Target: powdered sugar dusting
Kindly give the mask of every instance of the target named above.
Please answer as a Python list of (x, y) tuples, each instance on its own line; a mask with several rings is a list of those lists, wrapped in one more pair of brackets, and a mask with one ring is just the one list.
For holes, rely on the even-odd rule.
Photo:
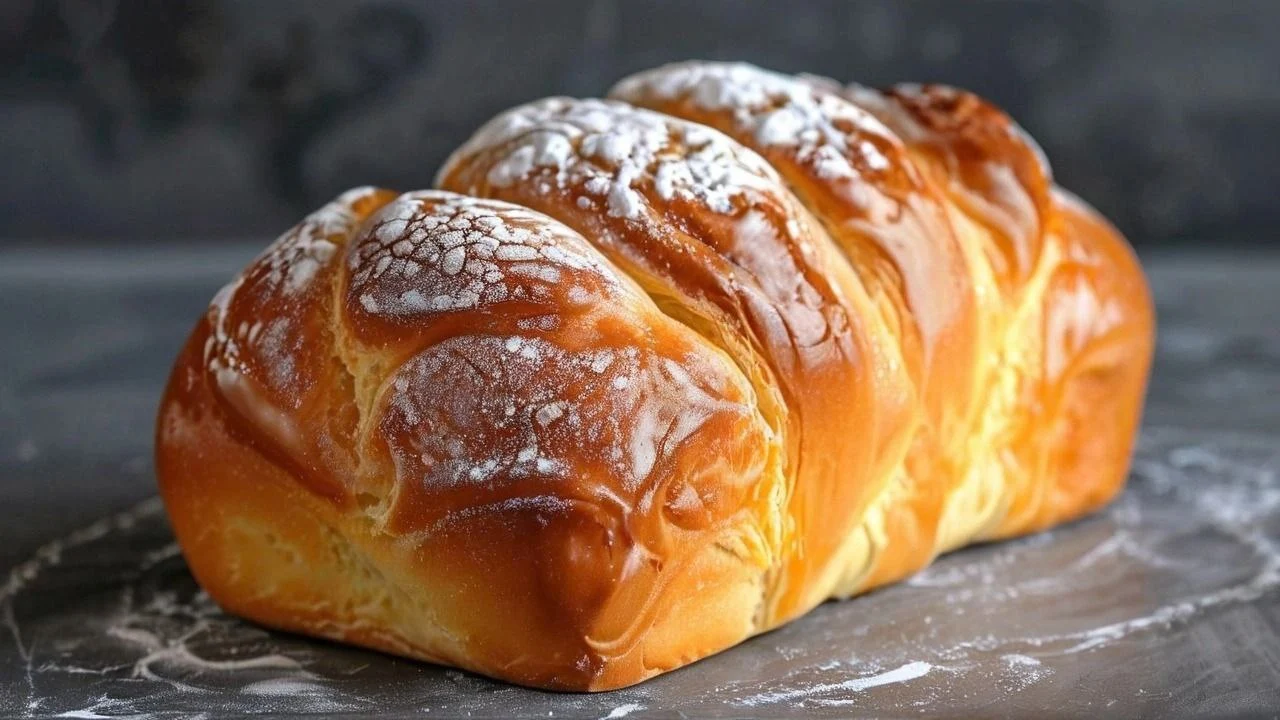
[(270, 282), (280, 286), (285, 295), (295, 295), (307, 289), (318, 271), (330, 262), (340, 247), (331, 240), (334, 236), (350, 234), (358, 220), (353, 208), (359, 201), (373, 194), (376, 188), (360, 187), (348, 191), (308, 216), (299, 224), (283, 235), (264, 252), (260, 261), (267, 264)]
[(680, 198), (700, 203), (714, 212), (728, 214), (735, 211), (735, 200), (750, 188), (766, 190), (780, 185), (772, 168), (758, 156), (716, 131), (615, 101), (551, 98), (509, 110), (486, 125), (453, 155), (440, 174), (444, 178), (459, 161), (498, 147), (502, 153), (489, 168), (486, 179), (494, 187), (503, 188), (532, 177), (550, 177), (559, 189), (580, 185), (585, 193), (574, 200), (581, 208), (602, 207), (609, 216), (637, 220), (645, 214), (647, 188), (653, 187), (663, 201)]
[(562, 224), (524, 207), (437, 191), (422, 191), (403, 195), (370, 218), (369, 231), (353, 245), (347, 261), (352, 274), (350, 291), (365, 312), (390, 317), (418, 316), (491, 306), (508, 301), (548, 302), (566, 292), (571, 305), (585, 303), (592, 295), (580, 285), (573, 286), (578, 292), (563, 291), (557, 286), (566, 272), (592, 278), (594, 284), (617, 288), (616, 276), (606, 269), (600, 256), (584, 239)]
[[(265, 376), (258, 379), (284, 395), (298, 400), (298, 383), (302, 382), (297, 371), (296, 354), (302, 345), (304, 330), (293, 314), (302, 310), (314, 279), (321, 270), (337, 260), (339, 244), (344, 243), (360, 222), (354, 207), (377, 191), (371, 187), (362, 187), (348, 191), (310, 215), (276, 240), (250, 265), (215, 295), (207, 312), (211, 331), (203, 349), (204, 364), (212, 374), (228, 379), (248, 373), (251, 359), (265, 368)], [(232, 306), (246, 286), (251, 289), (257, 319), (253, 323), (231, 322)]]
[(390, 384), (382, 429), (390, 438), (400, 480), (437, 487), (487, 485), (511, 479), (538, 477), (555, 479), (604, 470), (628, 491), (635, 491), (708, 420), (719, 414), (750, 418), (750, 408), (715, 396), (715, 383), (705, 378), (715, 370), (691, 358), (682, 363), (633, 347), (570, 351), (542, 337), (455, 336), (422, 352), (399, 370)]
[(296, 365), (295, 354), (299, 351), (298, 336), (292, 318), (282, 316), (269, 321), (265, 325), (265, 330), (261, 332), (258, 344), (262, 354), (274, 360), (267, 367), (268, 379), (271, 386), (278, 388), (288, 387), (296, 376), (295, 369)]
[(211, 331), (203, 349), (204, 362), (210, 371), (215, 372), (223, 368), (242, 370), (243, 366), (240, 359), (240, 338), (233, 336), (234, 329), (229, 327), (230, 306), (244, 282), (244, 277), (242, 273), (219, 290), (212, 300), (208, 311)]
[(667, 102), (687, 99), (705, 111), (731, 111), (736, 130), (751, 135), (761, 147), (792, 149), (798, 162), (812, 167), (820, 178), (830, 180), (855, 177), (888, 169), (890, 161), (870, 139), (892, 143), (893, 134), (870, 114), (834, 93), (811, 82), (765, 70), (743, 63), (688, 62), (666, 66), (631, 76), (616, 85), (609, 95), (624, 100), (643, 103), (649, 98)]

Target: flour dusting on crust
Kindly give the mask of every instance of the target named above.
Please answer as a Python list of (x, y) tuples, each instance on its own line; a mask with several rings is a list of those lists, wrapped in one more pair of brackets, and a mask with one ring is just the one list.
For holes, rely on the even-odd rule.
[(740, 198), (751, 189), (768, 192), (782, 185), (775, 172), (762, 158), (715, 130), (615, 101), (551, 98), (512, 109), (489, 122), (455, 153), (441, 172), (442, 178), (463, 159), (496, 148), (502, 153), (489, 169), (485, 180), (500, 189), (537, 177), (561, 189), (580, 186), (584, 192), (575, 202), (583, 208), (602, 207), (609, 216), (637, 220), (644, 214), (647, 203), (642, 193), (650, 187), (664, 202), (678, 198), (697, 203), (717, 213), (732, 214), (738, 207)]
[[(424, 316), (451, 311), (484, 308), (511, 300), (557, 306), (561, 295), (572, 305), (581, 305), (593, 296), (578, 283), (562, 289), (558, 285), (572, 273), (577, 281), (617, 288), (616, 276), (605, 268), (598, 253), (582, 238), (564, 225), (526, 208), (498, 201), (482, 200), (440, 191), (421, 191), (402, 195), (369, 219), (369, 230), (353, 244), (348, 258), (352, 296), (366, 313), (389, 317)], [(555, 327), (558, 315), (550, 312), (541, 323)]]
[(296, 378), (294, 355), (301, 345), (301, 327), (285, 312), (251, 323), (233, 323), (230, 318), (232, 305), (244, 288), (252, 287), (255, 301), (266, 306), (279, 299), (294, 300), (308, 291), (320, 270), (335, 261), (340, 246), (360, 222), (354, 207), (377, 191), (371, 187), (360, 187), (348, 191), (308, 216), (276, 240), (250, 265), (216, 294), (209, 307), (210, 334), (203, 349), (206, 367), (216, 376), (226, 378), (231, 373), (246, 373), (246, 360), (253, 356), (262, 361), (267, 369), (265, 380), (286, 396)]
[(340, 246), (332, 241), (333, 236), (348, 236), (360, 219), (352, 209), (358, 202), (376, 192), (375, 188), (367, 186), (349, 190), (307, 217), (300, 223), (282, 236), (265, 251), (260, 260), (269, 266), (271, 282), (280, 286), (284, 294), (292, 296), (306, 290), (319, 270), (330, 262)]
[(591, 350), (570, 350), (548, 340), (527, 336), (457, 336), (425, 350), (402, 367), (391, 379), (382, 424), (402, 481), (425, 483), (429, 487), (488, 485), (506, 480), (533, 477), (568, 478), (590, 473), (617, 478), (627, 491), (636, 491), (697, 430), (717, 416), (751, 418), (750, 407), (723, 399), (723, 371), (691, 356), (678, 361), (632, 346)]
[(730, 110), (737, 129), (751, 135), (760, 146), (793, 148), (797, 161), (812, 168), (820, 178), (831, 180), (856, 177), (889, 169), (890, 161), (871, 140), (886, 143), (894, 142), (892, 133), (870, 114), (848, 101), (809, 82), (742, 63), (689, 62), (666, 66), (635, 75), (620, 82), (611, 92), (611, 96), (630, 101), (641, 101), (647, 97), (668, 101), (688, 100), (701, 109), (711, 111)]

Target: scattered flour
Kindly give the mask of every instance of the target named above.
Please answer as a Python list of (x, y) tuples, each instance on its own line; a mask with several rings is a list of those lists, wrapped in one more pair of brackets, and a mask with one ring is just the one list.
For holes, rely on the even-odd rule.
[(891, 162), (876, 145), (896, 145), (895, 136), (870, 114), (830, 90), (812, 82), (739, 63), (687, 62), (657, 68), (624, 79), (611, 90), (610, 97), (643, 104), (650, 98), (665, 102), (688, 100), (702, 110), (731, 112), (736, 130), (752, 136), (760, 147), (792, 149), (797, 162), (811, 167), (820, 178), (831, 180), (856, 177), (889, 169)]
[(602, 720), (613, 720), (625, 717), (635, 711), (643, 709), (643, 706), (637, 703), (625, 703), (614, 708), (606, 715), (602, 717)]
[(848, 693), (857, 693), (880, 686), (906, 682), (923, 677), (935, 669), (934, 665), (920, 661), (914, 661), (903, 665), (893, 670), (866, 677), (862, 677), (831, 683), (821, 683), (780, 691), (762, 693), (742, 699), (742, 703), (749, 706), (812, 698), (833, 692)]
[(451, 157), (439, 173), (443, 179), (460, 163), (485, 151), (499, 151), (485, 178), (498, 189), (546, 173), (558, 188), (581, 187), (584, 194), (575, 201), (583, 207), (593, 207), (600, 202), (610, 216), (638, 220), (645, 215), (648, 204), (643, 193), (649, 187), (661, 200), (686, 199), (721, 214), (735, 213), (739, 198), (753, 189), (768, 192), (782, 185), (772, 167), (760, 157), (715, 130), (615, 101), (551, 98), (512, 109), (487, 123)]
[(308, 289), (315, 275), (334, 258), (340, 247), (331, 240), (336, 235), (349, 235), (358, 221), (353, 209), (356, 204), (372, 195), (376, 190), (371, 187), (362, 187), (348, 191), (310, 215), (268, 247), (255, 265), (266, 264), (269, 283), (280, 288), (286, 296), (296, 295)]
[[(923, 709), (964, 702), (975, 687), (992, 688), (1008, 696), (1054, 681), (1082, 654), (1134, 651), (1150, 640), (1176, 637), (1167, 630), (1213, 617), (1213, 613), (1274, 596), (1280, 589), (1280, 548), (1272, 530), (1280, 510), (1279, 459), (1272, 442), (1205, 437), (1203, 433), (1147, 432), (1135, 463), (1135, 481), (1124, 497), (1098, 518), (1045, 535), (946, 557), (932, 583), (896, 587), (861, 600), (825, 606), (813, 616), (749, 644), (699, 668), (710, 678), (738, 677), (742, 654), (761, 653), (800, 669), (789, 681), (748, 681), (715, 689), (706, 699), (664, 697), (660, 680), (642, 694), (562, 700), (615, 719), (673, 702), (714, 702), (740, 708), (796, 706), (820, 708), (874, 707), (873, 690)], [(373, 700), (332, 680), (349, 671), (349, 665), (324, 666), (331, 654), (311, 649), (306, 641), (271, 635), (222, 615), (206, 596), (167, 588), (178, 562), (158, 498), (50, 542), (12, 570), (0, 590), (0, 615), (27, 680), (29, 713), (83, 718), (143, 716), (178, 703), (197, 703), (216, 697), (237, 707), (327, 713), (366, 709)], [(122, 574), (118, 602), (101, 611), (62, 609), (52, 625), (16, 599), (48, 582), (63, 588), (92, 563), (111, 562), (125, 551), (143, 575)], [(1132, 582), (1134, 576), (1159, 591), (1154, 600), (1089, 606), (1086, 599)], [(521, 692), (476, 678), (470, 702), (510, 703)], [(1061, 599), (1073, 589), (1083, 594), (1078, 616), (1063, 615), (1045, 599)], [(58, 646), (54, 628), (73, 622), (83, 645)], [(529, 414), (555, 425), (572, 416), (571, 406)], [(510, 499), (554, 512), (558, 497)], [(1203, 549), (1178, 541), (1209, 533), (1219, 544)], [(944, 594), (967, 586), (975, 594), (948, 604)], [(627, 353), (618, 351), (601, 368), (629, 365)], [(864, 657), (832, 658), (832, 650), (869, 653)], [(437, 676), (416, 666), (407, 666), (416, 678)], [(54, 687), (64, 688), (61, 696), (45, 696)], [(555, 354), (537, 346), (537, 358)], [(1177, 553), (1177, 565), (1159, 559)], [(1021, 593), (993, 595), (1013, 586)], [(501, 338), (494, 352), (509, 352)], [(1045, 562), (1056, 570), (1047, 578)]]

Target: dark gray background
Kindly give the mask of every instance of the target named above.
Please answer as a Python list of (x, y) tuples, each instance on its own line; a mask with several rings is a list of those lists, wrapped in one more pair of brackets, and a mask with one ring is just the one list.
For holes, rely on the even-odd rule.
[(1009, 109), (1046, 148), (1060, 180), (1103, 209), (1144, 249), (1174, 241), (1272, 244), (1280, 209), (1280, 3), (1273, 0), (1176, 2), (1151, 0), (790, 2), (565, 0), (550, 2), (485, 2), (178, 0), (0, 0), (0, 237), (38, 242), (274, 236), (307, 211), (346, 187), (373, 182), (407, 190), (428, 185), (442, 157), (488, 117), (515, 103), (549, 94), (596, 95), (630, 71), (681, 58), (742, 59), (780, 70), (809, 71), (874, 85), (903, 80), (948, 82), (974, 89)]
[[(1280, 709), (1280, 333), (1280, 245), (1272, 228), (1280, 217), (1280, 1), (1168, 0), (777, 2), (471, 2), (224, 0), (0, 0), (0, 716), (287, 713), (441, 716), (669, 717), (684, 714), (1003, 717), (1267, 717)], [(150, 439), (160, 390), (177, 348), (213, 292), (270, 239), (341, 189), (368, 182), (406, 189), (428, 185), (442, 157), (483, 121), (514, 103), (550, 94), (597, 95), (630, 71), (689, 57), (736, 59), (878, 85), (900, 80), (942, 81), (973, 88), (1009, 109), (1047, 149), (1061, 181), (1104, 209), (1138, 245), (1155, 293), (1161, 326), (1142, 439), (1127, 491), (1108, 510), (1053, 532), (952, 554), (912, 581), (848, 602), (827, 604), (797, 623), (625, 693), (584, 696), (531, 693), (454, 671), (264, 631), (221, 614), (195, 589), (155, 501)], [(930, 671), (911, 682), (877, 684), (876, 678), (912, 663)], [(231, 659), (248, 661), (244, 669), (207, 665)]]

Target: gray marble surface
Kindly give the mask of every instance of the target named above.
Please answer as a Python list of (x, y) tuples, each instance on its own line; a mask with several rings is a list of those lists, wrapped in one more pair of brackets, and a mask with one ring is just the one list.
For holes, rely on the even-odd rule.
[(1109, 509), (1089, 519), (1030, 538), (954, 552), (908, 582), (850, 601), (826, 604), (798, 622), (680, 671), (614, 694), (570, 695), (526, 691), (464, 673), (267, 631), (223, 615), (199, 591), (182, 563), (154, 494), (150, 441), (157, 394), (179, 343), (213, 290), (255, 250), (234, 244), (173, 250), (96, 248), (77, 251), (16, 247), (0, 250), (0, 538), (0, 716), (47, 717), (297, 715), (624, 717), (732, 716), (1144, 717), (1269, 716), (1280, 714), (1280, 477), (1280, 255), (1164, 254), (1146, 259), (1159, 304), (1160, 340), (1144, 430), (1128, 490)]

